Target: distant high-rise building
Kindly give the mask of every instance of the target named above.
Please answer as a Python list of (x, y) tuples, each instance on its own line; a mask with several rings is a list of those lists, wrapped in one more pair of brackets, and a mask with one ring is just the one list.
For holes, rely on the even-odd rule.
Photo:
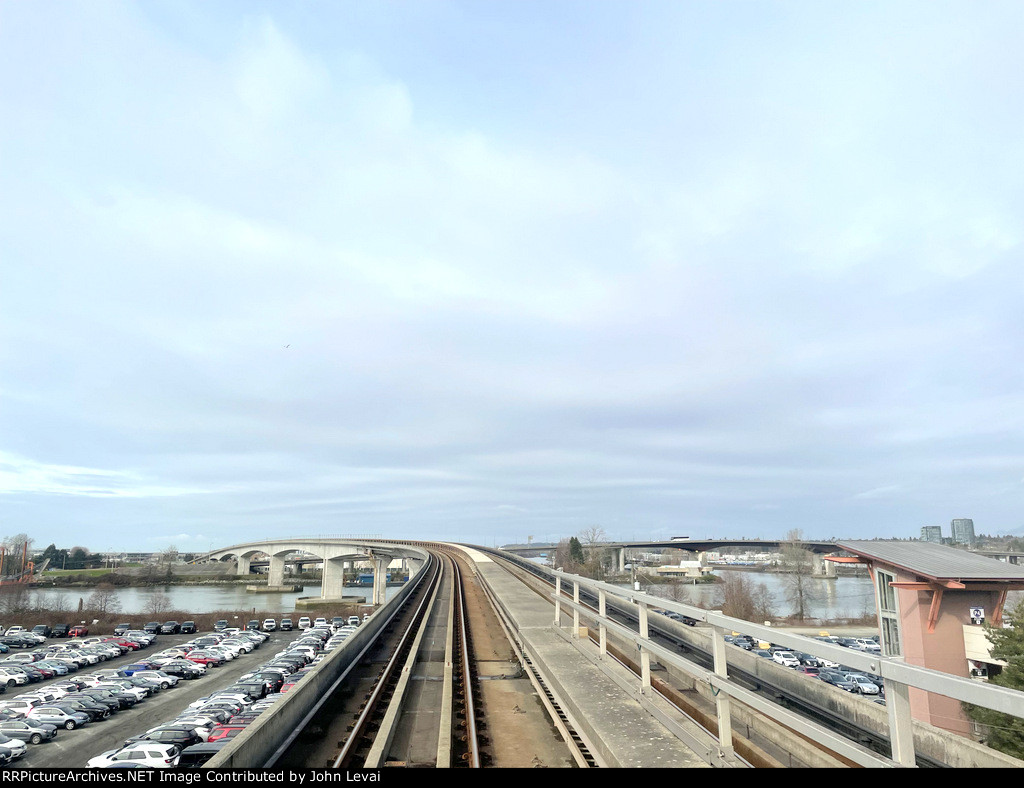
[(920, 540), (940, 544), (942, 544), (942, 531), (941, 526), (923, 526), (921, 529), (921, 533)]
[(952, 539), (955, 544), (965, 544), (968, 546), (973, 546), (975, 542), (975, 536), (973, 520), (965, 518), (951, 520)]

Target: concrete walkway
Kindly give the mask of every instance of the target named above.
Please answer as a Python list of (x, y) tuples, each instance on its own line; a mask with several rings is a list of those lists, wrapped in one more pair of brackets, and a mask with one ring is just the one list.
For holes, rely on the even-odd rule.
[[(480, 576), (490, 585), (513, 620), (524, 647), (579, 730), (607, 766), (625, 768), (711, 768), (708, 764), (623, 691), (620, 686), (553, 628), (554, 605), (495, 565), (486, 555), (470, 550)], [(582, 648), (593, 648), (588, 641), (576, 641)]]

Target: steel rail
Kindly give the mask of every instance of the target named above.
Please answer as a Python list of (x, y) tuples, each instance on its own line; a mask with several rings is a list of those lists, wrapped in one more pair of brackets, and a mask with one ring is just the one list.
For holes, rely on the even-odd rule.
[[(409, 600), (389, 612), (387, 620), (383, 624), (378, 635), (364, 645), (359, 653), (348, 665), (298, 723), (278, 745), (274, 751), (262, 765), (262, 769), (273, 767), (285, 754), (321, 710), (328, 701), (348, 678), (355, 668), (384, 635), (384, 630), (392, 621), (396, 619)], [(414, 580), (417, 586), (425, 583), (429, 584), (433, 579), (429, 572), (438, 572), (439, 560), (431, 554), (431, 561)], [(412, 593), (419, 593), (414, 589)]]
[(371, 719), (389, 684), (389, 680), (393, 676), (409, 642), (416, 623), (424, 615), (424, 609), (431, 597), (431, 594), (441, 582), (442, 573), (440, 563), (427, 592), (423, 595), (414, 615), (402, 634), (401, 638), (375, 685), (370, 697), (364, 705), (359, 716), (343, 746), (341, 751), (333, 763), (332, 768), (341, 768), (353, 756), (367, 729)]
[(472, 768), (480, 768), (481, 761), (477, 730), (477, 726), (471, 658), (469, 652), (469, 637), (468, 614), (466, 609), (462, 573), (457, 560), (451, 558), (454, 569), (454, 583), (458, 637), (460, 641), (461, 668), (465, 708), (465, 718), (469, 763)]
[[(363, 768), (370, 769), (380, 768), (385, 762), (404, 709), (406, 695), (415, 665), (418, 661), (422, 642), (428, 630), (431, 617), (435, 609), (443, 583), (444, 572), (442, 567), (441, 580), (434, 587), (423, 615), (419, 620), (416, 635), (407, 653), (406, 658), (380, 727), (377, 732), (372, 746), (364, 761)], [(410, 631), (418, 623), (413, 621)], [(450, 558), (445, 557), (446, 561), (451, 562)]]

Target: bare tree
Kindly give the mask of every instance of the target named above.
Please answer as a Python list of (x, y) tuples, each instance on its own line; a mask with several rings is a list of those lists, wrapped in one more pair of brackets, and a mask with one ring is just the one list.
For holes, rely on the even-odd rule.
[(159, 615), (171, 609), (171, 602), (169, 596), (162, 592), (157, 592), (147, 601), (144, 612), (151, 615)]
[(100, 584), (97, 588), (90, 596), (86, 603), (86, 608), (94, 612), (103, 614), (120, 612), (121, 606), (116, 589), (112, 586), (108, 584)]
[(49, 613), (59, 613), (66, 612), (71, 608), (67, 597), (57, 593), (53, 594), (48, 594), (37, 599), (36, 606), (41, 611), (45, 611)]
[(806, 619), (808, 609), (813, 593), (811, 575), (813, 563), (811, 554), (803, 544), (802, 533), (798, 528), (787, 532), (787, 542), (781, 546), (781, 567), (785, 573), (787, 601), (791, 604), (798, 620), (802, 622)]
[(717, 589), (716, 604), (725, 615), (749, 621), (764, 621), (774, 617), (774, 599), (764, 583), (755, 585), (747, 576), (740, 572), (723, 572), (723, 578)]
[(597, 548), (596, 545), (607, 542), (609, 537), (601, 526), (594, 525), (586, 528), (581, 531), (578, 538), (581, 544), (590, 547), (585, 551), (586, 559), (584, 565), (584, 573), (593, 578), (603, 581), (605, 574), (605, 563), (610, 551)]

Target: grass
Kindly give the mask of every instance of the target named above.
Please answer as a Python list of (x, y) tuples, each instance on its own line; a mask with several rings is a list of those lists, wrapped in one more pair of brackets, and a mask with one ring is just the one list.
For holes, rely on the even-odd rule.
[(43, 576), (59, 576), (82, 575), (97, 576), (112, 573), (114, 570), (110, 568), (101, 568), (97, 569), (72, 569), (52, 570), (48, 569), (43, 572)]

